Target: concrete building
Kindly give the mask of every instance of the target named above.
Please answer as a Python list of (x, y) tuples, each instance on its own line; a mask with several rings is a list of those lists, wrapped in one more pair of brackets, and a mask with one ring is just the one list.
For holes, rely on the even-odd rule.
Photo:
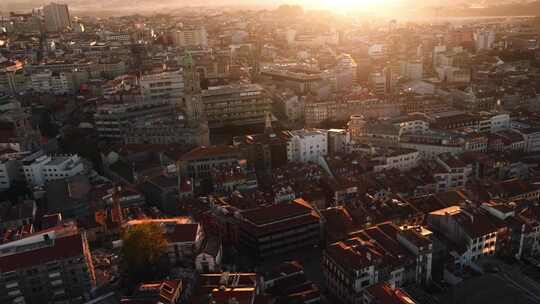
[(525, 143), (525, 152), (529, 153), (533, 152), (537, 152), (540, 151), (540, 129), (536, 128), (526, 128), (528, 129), (518, 130), (524, 137)]
[(417, 150), (411, 149), (397, 148), (399, 149), (384, 149), (379, 153), (374, 154), (372, 160), (378, 162), (374, 167), (374, 172), (378, 172), (386, 170), (397, 169), (401, 171), (405, 171), (409, 170), (418, 166), (420, 159), (420, 154)]
[(22, 180), (25, 178), (21, 173), (22, 164), (21, 161), (25, 154), (13, 153), (15, 154), (5, 154), (0, 157), (0, 189), (8, 189), (12, 186), (15, 181)]
[(166, 119), (176, 112), (173, 104), (166, 100), (150, 100), (146, 101), (120, 104), (105, 104), (98, 106), (96, 113), (94, 114), (95, 126), (100, 138), (105, 138), (113, 140), (123, 141), (125, 134), (131, 124), (140, 121), (145, 122), (152, 120)]
[(178, 46), (183, 47), (203, 47), (203, 48), (208, 46), (208, 40), (207, 33), (205, 28), (201, 26), (202, 27), (193, 26), (195, 27), (187, 27), (177, 30), (173, 31), (171, 34), (173, 43)]
[(318, 162), (319, 158), (327, 155), (328, 151), (328, 134), (327, 130), (317, 129), (303, 129), (301, 130), (288, 131), (285, 133), (289, 136), (288, 140), (287, 149), (288, 161), (293, 162)]
[(273, 83), (279, 86), (288, 88), (299, 94), (306, 94), (310, 92), (315, 92), (320, 85), (322, 80), (321, 72), (317, 70), (311, 70), (298, 68), (296, 69), (286, 69), (282, 67), (277, 66), (273, 67), (266, 67), (262, 69), (260, 77)]
[(384, 95), (388, 92), (389, 92), (390, 87), (389, 89), (388, 81), (386, 73), (384, 71), (380, 72), (374, 72), (369, 75), (369, 82), (371, 87), (373, 91), (376, 95)]
[(209, 178), (213, 169), (219, 169), (224, 167), (229, 168), (238, 166), (239, 162), (245, 159), (240, 149), (236, 146), (217, 145), (213, 146), (202, 146), (194, 149), (181, 156), (177, 163), (179, 173), (183, 176), (191, 177), (196, 179), (205, 178)]
[(347, 152), (348, 147), (351, 143), (351, 134), (348, 130), (344, 129), (328, 129), (328, 154)]
[(411, 61), (406, 61), (402, 62), (401, 67), (401, 75), (409, 80), (421, 80), (423, 77), (423, 64), (421, 60), (409, 60)]
[(49, 32), (57, 32), (65, 29), (71, 26), (71, 20), (68, 5), (64, 4), (51, 3), (44, 6), (43, 11), (45, 23), (45, 29)]
[(60, 225), (19, 240), (0, 245), (0, 302), (5, 303), (74, 303), (89, 299), (91, 292), (95, 286), (95, 274), (90, 250), (85, 232), (80, 232), (75, 225), (68, 226)]
[(415, 228), (407, 229), (401, 229), (390, 223), (383, 223), (372, 227), (356, 232), (347, 240), (335, 243), (328, 246), (324, 253), (322, 261), (323, 273), (326, 285), (331, 293), (345, 303), (355, 304), (360, 303), (364, 292), (371, 286), (385, 281), (394, 288), (402, 286), (407, 283), (428, 284), (431, 280), (432, 256), (433, 249), (431, 241), (420, 233)]
[(436, 166), (435, 170), (433, 171), (434, 177), (437, 183), (436, 192), (446, 192), (453, 189), (465, 187), (472, 174), (472, 166), (466, 164), (458, 158), (450, 154), (441, 154), (435, 158)]
[(435, 211), (428, 214), (427, 221), (429, 228), (444, 235), (452, 241), (458, 246), (462, 246), (464, 250), (451, 250), (450, 255), (454, 260), (453, 266), (460, 270), (464, 266), (470, 265), (478, 259), (484, 256), (491, 256), (495, 254), (497, 242), (497, 233), (498, 229), (490, 220), (486, 212), (466, 210), (458, 206), (452, 206), (447, 208)]
[(182, 98), (184, 91), (184, 75), (181, 69), (175, 70), (166, 70), (155, 73), (145, 74), (139, 78), (139, 84), (144, 97), (150, 99), (167, 99)]
[(24, 71), (24, 65), (23, 61), (18, 60), (14, 61), (6, 60), (1, 60), (2, 59), (6, 59), (1, 57), (0, 56), (0, 92), (8, 93), (14, 95), (25, 90), (28, 86), (29, 78)]
[(272, 101), (267, 95), (264, 89), (259, 84), (244, 84), (242, 85), (229, 85), (210, 87), (202, 92), (202, 101), (204, 105), (204, 111), (210, 127), (239, 126), (264, 123), (265, 119), (265, 114), (272, 111)]
[(264, 172), (271, 172), (272, 170), (286, 165), (288, 157), (287, 155), (288, 137), (284, 132), (264, 132), (266, 133), (252, 134), (244, 136), (238, 136), (233, 138), (233, 144), (239, 148), (244, 154), (250, 166), (257, 171)]
[(77, 155), (53, 156), (45, 155), (41, 150), (22, 159), (22, 167), (26, 180), (30, 186), (43, 186), (47, 182), (72, 177), (83, 172), (84, 170), (84, 166), (79, 156)]
[(255, 257), (262, 258), (270, 257), (274, 255), (293, 251), (297, 249), (309, 247), (318, 244), (320, 239), (320, 230), (319, 217), (305, 201), (299, 199), (289, 203), (282, 203), (275, 205), (270, 205), (244, 211), (239, 214), (243, 220), (240, 224), (240, 246)]
[(49, 93), (57, 95), (66, 94), (70, 92), (71, 88), (69, 84), (67, 74), (62, 72), (53, 72), (49, 70), (44, 70), (46, 71), (36, 72), (31, 74), (30, 79), (30, 88), (38, 93)]
[(476, 51), (488, 50), (492, 49), (495, 42), (495, 38), (496, 34), (495, 31), (490, 30), (486, 29), (483, 29), (478, 31), (473, 34), (474, 42), (475, 47)]

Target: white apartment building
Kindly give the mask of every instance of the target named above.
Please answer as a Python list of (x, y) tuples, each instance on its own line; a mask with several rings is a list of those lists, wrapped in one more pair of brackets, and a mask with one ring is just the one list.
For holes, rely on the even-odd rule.
[(437, 166), (434, 171), (434, 177), (437, 183), (436, 188), (436, 192), (445, 192), (454, 189), (464, 187), (467, 183), (472, 173), (472, 166), (467, 165), (457, 158), (449, 154), (444, 154), (436, 157), (435, 161)]
[(53, 156), (45, 155), (41, 150), (22, 159), (22, 166), (24, 175), (29, 185), (36, 186), (43, 186), (47, 182), (72, 177), (83, 172), (84, 170), (84, 166), (79, 156), (77, 155), (67, 155)]
[(428, 118), (420, 114), (413, 114), (406, 116), (402, 117), (398, 117), (392, 120), (393, 125), (399, 129), (399, 136), (406, 134), (424, 134), (428, 132), (430, 128)]
[(471, 80), (471, 73), (469, 69), (461, 68), (448, 65), (444, 65), (442, 66), (437, 66), (435, 69), (437, 73), (439, 80), (444, 81), (450, 83), (469, 83)]
[(409, 61), (405, 61), (401, 62), (401, 75), (410, 80), (421, 80), (423, 77), (423, 65), (422, 61), (418, 60), (413, 60)]
[(448, 253), (453, 257), (455, 266), (460, 268), (466, 265), (471, 265), (471, 263), (484, 256), (490, 256), (496, 253), (497, 229), (491, 222), (485, 213), (481, 212), (474, 213), (463, 209), (458, 206), (453, 206), (429, 213), (427, 217), (428, 227), (444, 235), (451, 240), (464, 248), (465, 252), (459, 252), (452, 250)]
[(511, 122), (510, 115), (506, 113), (494, 114), (486, 113), (484, 117), (480, 119), (478, 127), (478, 132), (487, 132), (494, 133), (499, 131), (506, 130), (510, 129)]
[(117, 32), (105, 31), (98, 34), (105, 40), (108, 41), (129, 42), (131, 39), (130, 34), (127, 32)]
[(71, 26), (70, 14), (69, 13), (68, 5), (64, 4), (51, 3), (44, 6), (43, 11), (45, 23), (45, 27), (47, 31), (52, 32), (60, 31), (70, 26)]
[(44, 71), (32, 73), (30, 77), (31, 81), (31, 87), (35, 92), (42, 93), (50, 93), (58, 95), (68, 93), (70, 90), (68, 79), (65, 73), (62, 72), (58, 73), (53, 72), (49, 70), (44, 70)]
[(15, 153), (10, 155), (9, 154), (3, 155), (0, 159), (0, 189), (4, 190), (10, 188), (14, 181), (22, 179), (21, 170), (21, 164), (20, 160), (24, 154), (19, 153)]
[(171, 32), (173, 43), (176, 45), (182, 47), (207, 47), (208, 43), (207, 30), (203, 27), (187, 27), (182, 29)]
[(350, 54), (341, 54), (337, 59), (337, 63), (333, 73), (335, 77), (335, 84), (336, 90), (341, 91), (341, 90), (350, 89), (352, 85), (356, 82), (357, 78), (357, 65), (355, 61)]
[(299, 95), (290, 95), (292, 96), (287, 96), (283, 97), (283, 101), (285, 113), (286, 117), (287, 115), (288, 120), (293, 122), (298, 121), (302, 119), (304, 115), (304, 109), (305, 99), (302, 97), (297, 96)]
[(483, 29), (483, 30), (478, 31), (473, 34), (474, 44), (475, 42), (475, 48), (477, 51), (484, 50), (490, 50), (492, 49), (495, 42), (495, 37), (496, 35), (494, 31), (490, 30)]
[(142, 75), (139, 79), (139, 84), (145, 98), (152, 99), (158, 99), (179, 98), (183, 96), (184, 88), (184, 77), (182, 68), (177, 70), (168, 70), (156, 73)]
[(524, 136), (525, 142), (525, 152), (529, 153), (533, 152), (537, 152), (540, 151), (540, 129), (532, 128), (527, 128), (529, 129), (517, 130)]
[(412, 149), (390, 149), (383, 152), (382, 154), (375, 157), (372, 159), (380, 163), (374, 166), (374, 171), (379, 172), (384, 170), (397, 169), (401, 171), (405, 171), (413, 168), (418, 166), (418, 163), (420, 159), (420, 152)]
[(317, 129), (303, 129), (301, 130), (287, 131), (286, 133), (289, 137), (287, 145), (287, 153), (288, 161), (295, 162), (318, 162), (319, 158), (327, 155), (328, 145), (328, 134), (327, 130)]
[(385, 73), (383, 72), (373, 72), (375, 73), (371, 73), (369, 77), (370, 83), (373, 89), (375, 94), (380, 95), (384, 95), (387, 91), (388, 90), (387, 85), (387, 78)]
[[(431, 274), (433, 254), (433, 245), (431, 241), (414, 229), (401, 229), (387, 222), (354, 233), (352, 238), (329, 245), (323, 252), (322, 267), (324, 279), (330, 293), (343, 303), (352, 304), (363, 304), (362, 295), (367, 288), (381, 282), (385, 281), (394, 288), (411, 283), (426, 284), (431, 281)], [(390, 263), (385, 257), (387, 256), (397, 257)]]

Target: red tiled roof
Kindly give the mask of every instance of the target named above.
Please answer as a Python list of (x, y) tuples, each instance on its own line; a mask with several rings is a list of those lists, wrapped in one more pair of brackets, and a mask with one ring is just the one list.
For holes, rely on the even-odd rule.
[(84, 251), (83, 248), (83, 240), (80, 234), (73, 235), (60, 238), (54, 240), (53, 246), (41, 248), (0, 257), (0, 272), (7, 272), (22, 268), (26, 268), (46, 263), (50, 261), (67, 259), (82, 255)]
[(390, 286), (387, 282), (382, 282), (371, 286), (366, 289), (366, 293), (368, 293), (373, 299), (373, 301), (369, 303), (378, 304), (413, 304), (417, 303), (407, 294), (403, 291), (399, 289), (395, 289)]
[(236, 155), (240, 152), (238, 148), (233, 146), (221, 145), (216, 145), (214, 146), (204, 146), (198, 147), (183, 155), (181, 157), (182, 160), (192, 160), (202, 158), (219, 156), (228, 155), (232, 155), (232, 156)]
[(167, 233), (166, 236), (167, 240), (172, 243), (189, 242), (194, 242), (196, 239), (199, 226), (198, 224), (180, 224), (176, 225), (171, 233)]
[(7, 128), (9, 129), (4, 128), (2, 129), (0, 129), (0, 142), (1, 142), (5, 143), (10, 142), (16, 137), (16, 133), (14, 128)]

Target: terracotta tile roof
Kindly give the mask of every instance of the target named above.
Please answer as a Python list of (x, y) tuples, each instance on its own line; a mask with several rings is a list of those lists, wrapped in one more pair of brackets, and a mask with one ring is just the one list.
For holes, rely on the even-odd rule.
[(212, 146), (204, 146), (198, 147), (186, 153), (179, 158), (182, 160), (194, 160), (204, 158), (214, 157), (221, 156), (233, 156), (239, 155), (240, 151), (238, 147), (231, 146), (225, 145), (216, 145)]
[(371, 286), (366, 289), (366, 293), (372, 298), (371, 304), (413, 304), (417, 303), (410, 296), (400, 289), (396, 288), (395, 290), (388, 282), (382, 282)]
[(18, 269), (31, 267), (36, 265), (40, 265), (51, 261), (60, 260), (81, 256), (84, 252), (83, 245), (83, 240), (80, 234), (73, 235), (55, 239), (51, 246), (0, 257), (0, 272), (9, 272)]
[(179, 224), (174, 226), (173, 230), (169, 233), (166, 234), (167, 240), (172, 243), (181, 242), (195, 242), (199, 228), (199, 224)]

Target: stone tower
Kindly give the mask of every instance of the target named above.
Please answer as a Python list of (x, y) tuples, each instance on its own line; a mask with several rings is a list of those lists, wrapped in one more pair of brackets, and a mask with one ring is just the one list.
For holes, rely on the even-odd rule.
[(206, 146), (209, 145), (209, 130), (207, 118), (204, 113), (199, 76), (194, 66), (193, 59), (189, 53), (183, 58), (184, 80), (184, 94), (182, 108), (184, 108), (188, 127), (194, 129), (198, 144)]

